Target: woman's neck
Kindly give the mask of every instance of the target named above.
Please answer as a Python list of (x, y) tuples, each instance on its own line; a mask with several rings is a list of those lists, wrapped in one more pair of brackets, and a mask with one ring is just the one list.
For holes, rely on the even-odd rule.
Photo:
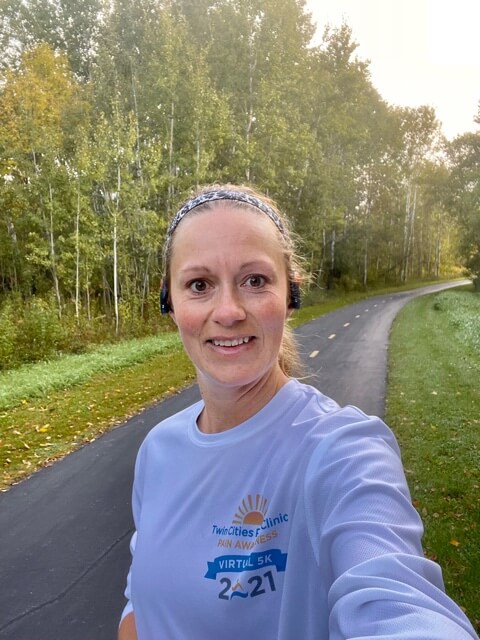
[(267, 376), (246, 387), (226, 387), (219, 384), (214, 384), (204, 379), (199, 373), (198, 380), (201, 393), (205, 406), (197, 421), (198, 427), (203, 433), (218, 433), (232, 428), (244, 422), (257, 413), (267, 404), (286, 383), (290, 379), (279, 369), (274, 368)]

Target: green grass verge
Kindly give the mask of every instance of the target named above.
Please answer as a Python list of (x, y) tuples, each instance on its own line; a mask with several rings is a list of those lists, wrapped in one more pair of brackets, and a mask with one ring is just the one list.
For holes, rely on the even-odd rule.
[(123, 342), (115, 345), (105, 345), (89, 353), (78, 355), (69, 355), (50, 362), (43, 362), (30, 365), (25, 365), (19, 368), (0, 373), (0, 411), (10, 409), (25, 400), (44, 397), (47, 393), (68, 388), (85, 382), (96, 375), (103, 373), (109, 374), (122, 369), (140, 364), (153, 357), (173, 350), (178, 352), (180, 348), (180, 340), (177, 333), (166, 333), (159, 336), (155, 336)]
[(42, 398), (25, 399), (17, 406), (7, 411), (0, 412), (0, 487), (3, 491), (10, 485), (24, 478), (40, 467), (47, 465), (84, 444), (93, 440), (110, 428), (122, 422), (145, 407), (167, 395), (176, 392), (194, 379), (194, 369), (178, 341), (167, 352), (154, 354), (147, 360), (136, 365), (113, 369), (106, 367), (92, 375), (86, 382), (61, 390), (55, 390), (44, 394)]
[(446, 291), (415, 299), (402, 310), (392, 328), (389, 357), (389, 380), (386, 419), (398, 438), (414, 503), (425, 525), (424, 547), (427, 556), (438, 561), (443, 569), (447, 591), (463, 608), (480, 631), (480, 602), (478, 596), (480, 579), (480, 296), (472, 291), (460, 289)]

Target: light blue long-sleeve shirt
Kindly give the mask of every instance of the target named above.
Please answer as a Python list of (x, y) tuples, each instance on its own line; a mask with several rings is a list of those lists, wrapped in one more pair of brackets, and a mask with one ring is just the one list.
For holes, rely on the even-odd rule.
[(133, 510), (136, 528), (131, 545), (133, 556), (126, 594), (129, 601), (123, 615), (134, 610), (139, 640), (337, 640), (374, 638), (387, 640), (470, 640), (478, 637), (461, 609), (445, 594), (439, 566), (423, 557), (421, 544), (422, 524), (411, 502), (395, 437), (382, 421), (351, 407), (342, 408), (313, 388), (291, 379), (259, 413), (237, 427), (218, 434), (201, 434), (195, 423), (204, 403), (200, 402), (161, 423), (148, 435), (138, 454), (133, 496)]

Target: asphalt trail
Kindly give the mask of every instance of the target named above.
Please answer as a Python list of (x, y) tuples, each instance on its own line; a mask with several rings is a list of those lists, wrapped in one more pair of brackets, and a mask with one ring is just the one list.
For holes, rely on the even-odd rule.
[[(7, 640), (115, 640), (118, 620), (124, 604), (123, 595), (124, 583), (130, 560), (128, 546), (133, 527), (130, 509), (130, 500), (134, 461), (140, 443), (155, 424), (198, 399), (198, 389), (194, 386), (141, 413), (107, 434), (0, 495), (0, 638)], [(454, 285), (435, 285), (410, 292), (378, 296), (338, 310), (302, 326), (297, 331), (304, 359), (311, 373), (305, 380), (342, 404), (355, 404), (368, 413), (382, 416), (384, 411), (388, 336), (393, 319), (403, 305), (416, 296)]]

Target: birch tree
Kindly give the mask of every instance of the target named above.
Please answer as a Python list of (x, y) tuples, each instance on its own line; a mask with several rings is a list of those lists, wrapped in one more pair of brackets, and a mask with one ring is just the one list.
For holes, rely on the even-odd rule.
[(433, 155), (435, 137), (439, 135), (439, 124), (436, 118), (434, 110), (430, 107), (408, 108), (398, 108), (400, 131), (403, 143), (403, 150), (400, 160), (402, 164), (404, 175), (405, 199), (405, 209), (403, 229), (403, 247), (400, 279), (403, 283), (407, 280), (412, 264), (411, 262), (414, 244), (415, 219), (417, 214), (418, 180), (421, 169), (428, 156), (429, 150)]
[(66, 194), (68, 179), (65, 168), (71, 146), (72, 132), (84, 116), (84, 103), (79, 89), (72, 76), (65, 56), (54, 54), (48, 45), (41, 45), (35, 49), (24, 54), (20, 68), (6, 73), (4, 89), (0, 101), (0, 123), (3, 157), (15, 165), (17, 171), (24, 176), (25, 194), (29, 202), (31, 229), (25, 240), (24, 252), (27, 262), (48, 268), (54, 289), (59, 313), (62, 311), (61, 286), (59, 279), (58, 264), (60, 257), (57, 250), (57, 236), (70, 223), (57, 196)]

